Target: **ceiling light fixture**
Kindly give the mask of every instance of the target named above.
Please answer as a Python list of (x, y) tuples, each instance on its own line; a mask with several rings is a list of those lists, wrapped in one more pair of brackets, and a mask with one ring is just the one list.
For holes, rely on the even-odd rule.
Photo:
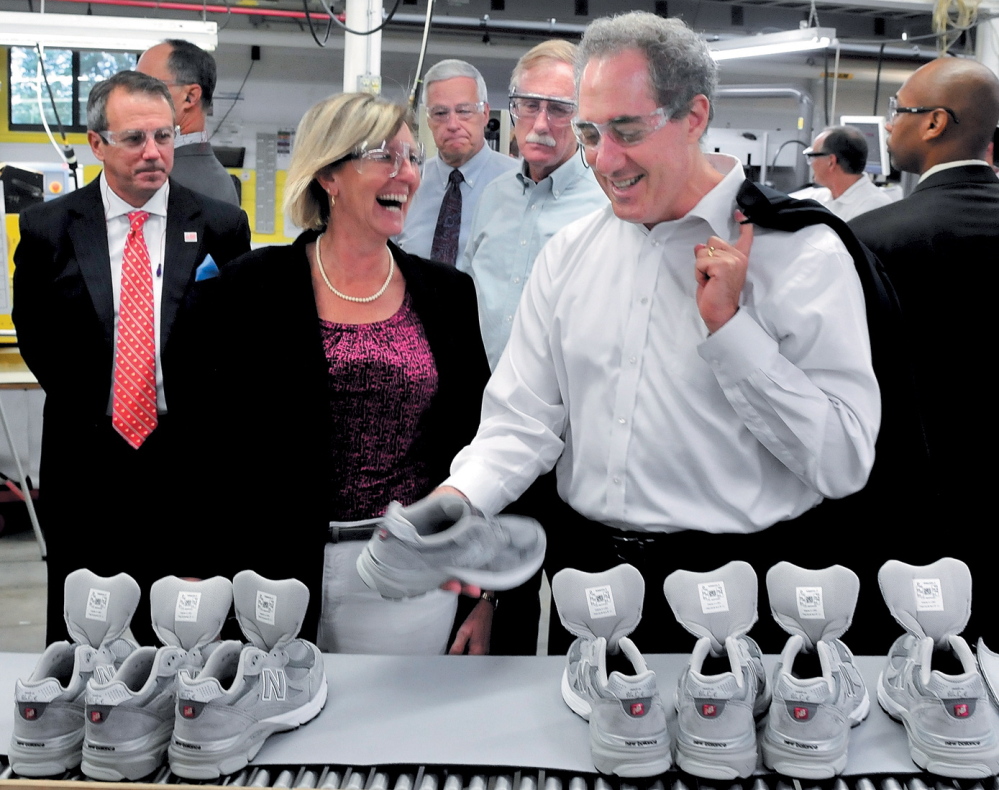
[(836, 45), (836, 31), (832, 28), (805, 28), (797, 30), (731, 39), (708, 43), (712, 57), (717, 61), (740, 58), (782, 54), (822, 49)]
[(215, 50), (218, 43), (218, 28), (216, 22), (208, 22), (127, 17), (92, 16), (46, 13), (0, 12), (0, 45), (33, 47), (37, 44), (51, 48), (142, 51), (167, 39), (187, 40), (208, 51)]

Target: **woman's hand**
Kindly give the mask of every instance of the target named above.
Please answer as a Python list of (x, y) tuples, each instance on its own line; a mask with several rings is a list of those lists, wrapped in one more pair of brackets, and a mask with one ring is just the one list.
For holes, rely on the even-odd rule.
[(493, 604), (486, 600), (480, 600), (473, 609), (459, 629), (449, 652), (452, 655), (461, 655), (467, 652), (470, 655), (485, 655), (489, 653), (493, 611)]

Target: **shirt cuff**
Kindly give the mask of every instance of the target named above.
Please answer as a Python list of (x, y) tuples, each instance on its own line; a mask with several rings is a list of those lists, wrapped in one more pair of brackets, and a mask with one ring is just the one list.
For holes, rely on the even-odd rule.
[(494, 515), (499, 513), (511, 500), (495, 482), (496, 472), (478, 461), (467, 461), (452, 470), (452, 474), (440, 484), (444, 486), (450, 486), (462, 492), (474, 506), (484, 513)]
[(750, 315), (744, 307), (719, 329), (699, 345), (698, 352), (701, 358), (709, 364), (721, 386), (734, 385), (746, 379), (757, 370), (766, 368), (775, 354), (779, 354), (778, 344)]

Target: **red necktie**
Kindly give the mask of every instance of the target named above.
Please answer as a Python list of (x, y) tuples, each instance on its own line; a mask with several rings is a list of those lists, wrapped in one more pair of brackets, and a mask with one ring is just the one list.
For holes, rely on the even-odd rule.
[(155, 331), (153, 286), (150, 260), (142, 229), (150, 214), (144, 211), (135, 211), (128, 214), (130, 226), (123, 257), (118, 326), (115, 357), (113, 409), (112, 423), (115, 429), (133, 448), (138, 449), (158, 424), (155, 361)]

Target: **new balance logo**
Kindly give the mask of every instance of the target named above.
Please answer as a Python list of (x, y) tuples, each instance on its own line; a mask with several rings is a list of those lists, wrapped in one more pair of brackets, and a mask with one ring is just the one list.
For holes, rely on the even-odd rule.
[(283, 701), (286, 699), (287, 691), (287, 682), (285, 673), (283, 669), (263, 668), (261, 672), (261, 681), (262, 685), (261, 696), (261, 700), (266, 701), (270, 701), (274, 700)]

